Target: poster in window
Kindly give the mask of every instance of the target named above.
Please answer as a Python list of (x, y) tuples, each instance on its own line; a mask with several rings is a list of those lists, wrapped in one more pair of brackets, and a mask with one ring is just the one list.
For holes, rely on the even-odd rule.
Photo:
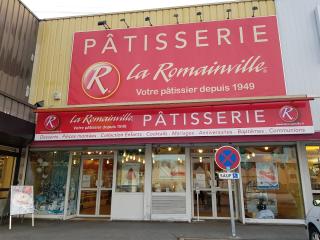
[(124, 163), (121, 168), (121, 181), (119, 185), (121, 185), (124, 191), (125, 190), (130, 192), (134, 192), (137, 191), (137, 186), (139, 186), (140, 182), (140, 163)]
[(11, 186), (10, 210), (10, 215), (18, 215), (29, 214), (34, 213), (33, 186)]
[(89, 175), (83, 175), (82, 178), (82, 187), (85, 188), (90, 188), (91, 180), (91, 176)]
[(257, 162), (256, 165), (257, 185), (257, 189), (279, 189), (278, 172), (276, 165), (273, 163), (261, 162)]
[[(245, 206), (249, 214), (248, 217), (264, 219), (271, 219), (275, 218), (278, 214), (277, 201), (276, 194), (270, 193), (265, 193), (257, 192), (255, 193), (246, 193)], [(258, 205), (263, 205), (263, 207), (262, 208)]]
[(206, 188), (206, 181), (205, 174), (203, 173), (196, 173), (196, 183), (197, 187), (202, 188)]

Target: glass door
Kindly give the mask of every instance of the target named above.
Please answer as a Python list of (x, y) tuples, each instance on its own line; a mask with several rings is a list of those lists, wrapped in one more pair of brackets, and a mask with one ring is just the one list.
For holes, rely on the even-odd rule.
[[(212, 190), (214, 198), (214, 217), (221, 218), (230, 218), (229, 193), (228, 192), (228, 180), (224, 180), (220, 179), (219, 180), (218, 173), (223, 171), (218, 167), (213, 158), (211, 162), (212, 162), (214, 175), (213, 187)], [(233, 197), (233, 203), (235, 210), (235, 217), (238, 218), (238, 202), (236, 201), (237, 197), (235, 193), (236, 193), (236, 186), (235, 182), (239, 180), (235, 180), (231, 181), (232, 185)]]
[[(227, 180), (220, 180), (218, 177), (218, 173), (221, 171), (215, 163), (214, 158), (214, 149), (210, 148), (206, 149), (198, 148), (200, 149), (191, 149), (192, 172), (193, 190), (193, 216), (196, 217), (198, 216), (198, 208), (199, 210), (199, 218), (229, 218), (230, 216), (229, 200)], [(235, 212), (235, 216), (238, 217), (238, 203), (234, 200)], [(236, 199), (235, 197), (236, 186), (233, 180), (232, 186), (234, 197), (233, 199)], [(198, 203), (197, 200), (197, 189), (199, 194), (198, 197)]]
[(99, 215), (105, 215), (110, 216), (111, 212), (111, 205), (112, 191), (113, 171), (113, 156), (109, 156), (111, 157), (105, 157), (101, 159), (101, 166), (102, 164), (101, 171), (102, 169), (101, 176), (100, 184), (99, 205)]
[(110, 216), (111, 208), (112, 183), (113, 173), (113, 156), (82, 156), (82, 169), (80, 179), (80, 190), (79, 199), (78, 214), (81, 216)]
[(308, 163), (309, 172), (310, 176), (311, 187), (312, 191), (313, 199), (314, 200), (320, 199), (320, 146), (313, 145), (315, 146), (306, 146), (306, 152)]
[(15, 157), (11, 156), (3, 155), (0, 154), (0, 218), (2, 214), (9, 214), (6, 210), (9, 205), (9, 200), (10, 202), (9, 195), (10, 187), (12, 183), (13, 179), (13, 174), (15, 162)]
[(77, 216), (78, 195), (79, 183), (81, 163), (80, 158), (81, 160), (81, 155), (78, 153), (74, 152), (69, 159), (69, 166), (67, 184), (67, 189), (65, 203), (66, 204), (65, 209), (66, 209), (64, 219), (69, 219)]
[[(213, 200), (212, 187), (212, 173), (211, 158), (208, 156), (194, 156), (190, 159), (192, 159), (192, 164), (193, 186), (193, 196), (194, 202), (193, 200), (194, 209), (193, 213), (194, 217), (198, 217), (198, 208), (197, 204), (199, 204), (199, 217), (210, 217), (214, 216)], [(197, 190), (199, 191), (198, 202), (197, 201)]]

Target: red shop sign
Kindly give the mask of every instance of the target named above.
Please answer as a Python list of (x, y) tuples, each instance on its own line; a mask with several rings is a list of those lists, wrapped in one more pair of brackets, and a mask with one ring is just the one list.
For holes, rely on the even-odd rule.
[(276, 16), (243, 19), (150, 27), (81, 32), (74, 33), (74, 37), (69, 86), (68, 99), (68, 105), (87, 104), (119, 103), (136, 102), (134, 103), (173, 101), (180, 100), (248, 97), (259, 96), (277, 96), (286, 95), (283, 72)]
[(125, 110), (109, 110), (91, 111), (93, 110), (74, 112), (70, 111), (44, 112), (37, 113), (37, 119), (35, 140), (39, 141), (58, 140), (101, 139), (134, 138), (170, 137), (209, 136), (229, 136), (252, 135), (272, 135), (295, 134), (309, 134), (314, 132), (309, 103), (308, 101), (300, 101), (298, 102), (283, 102), (229, 105), (219, 106), (208, 106), (181, 108), (153, 109)]

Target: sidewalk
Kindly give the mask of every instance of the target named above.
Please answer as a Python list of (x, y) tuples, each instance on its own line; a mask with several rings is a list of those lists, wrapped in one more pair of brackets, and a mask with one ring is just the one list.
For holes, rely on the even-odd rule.
[[(16, 220), (13, 222), (12, 231), (8, 230), (8, 225), (0, 225), (0, 240), (97, 240), (103, 239), (104, 240), (172, 240), (193, 238), (198, 239), (230, 239), (231, 233), (229, 221), (212, 221), (188, 223), (152, 222), (102, 221), (94, 220), (73, 220), (69, 221), (53, 220), (35, 220), (35, 227), (31, 228), (31, 219), (25, 219), (23, 224)], [(306, 240), (304, 226), (270, 225), (245, 225), (238, 223), (236, 224), (237, 235), (240, 239), (253, 240)]]

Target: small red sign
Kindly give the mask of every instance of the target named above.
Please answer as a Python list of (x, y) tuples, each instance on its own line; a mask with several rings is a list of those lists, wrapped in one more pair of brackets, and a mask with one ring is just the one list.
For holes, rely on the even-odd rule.
[(218, 167), (221, 169), (228, 171), (234, 170), (234, 169), (238, 168), (239, 165), (241, 160), (240, 153), (234, 148), (230, 146), (223, 146), (217, 150), (215, 154), (215, 161)]
[(49, 130), (50, 131), (56, 130), (59, 126), (60, 125), (60, 121), (58, 116), (54, 114), (50, 114), (52, 115), (47, 116), (44, 121), (44, 125), (45, 129)]
[(299, 113), (298, 109), (290, 105), (285, 105), (287, 106), (284, 106), (280, 109), (279, 114), (280, 118), (285, 122), (290, 123), (296, 122), (297, 121), (299, 117)]

